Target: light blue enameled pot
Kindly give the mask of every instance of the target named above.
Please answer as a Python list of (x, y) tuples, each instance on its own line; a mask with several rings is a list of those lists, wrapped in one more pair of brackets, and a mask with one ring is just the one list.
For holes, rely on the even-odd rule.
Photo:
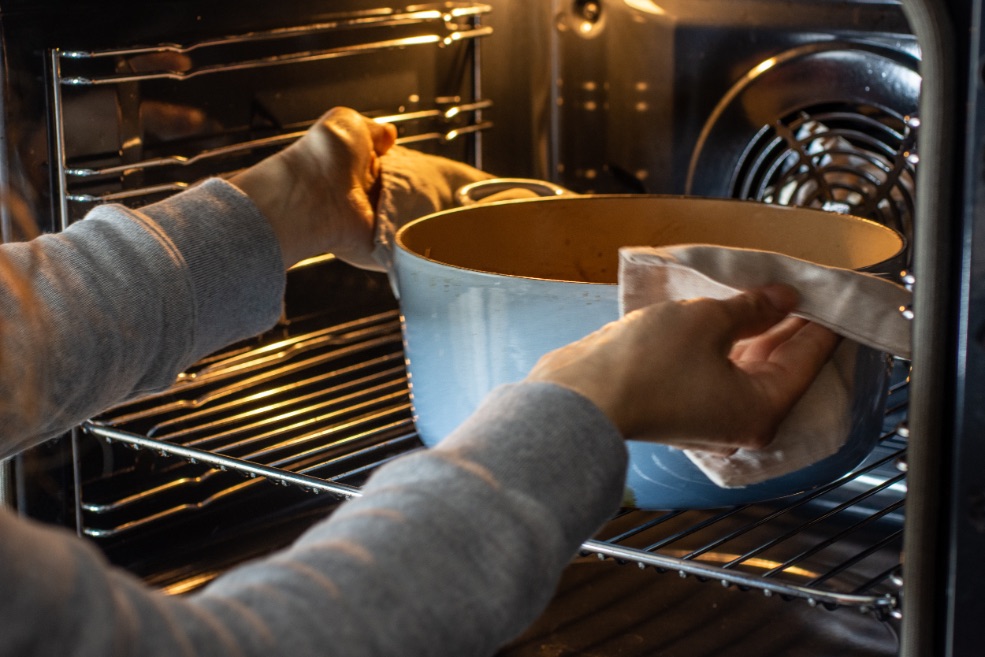
[[(905, 242), (895, 231), (865, 219), (817, 211), (730, 200), (648, 196), (562, 196), (474, 205), (433, 214), (406, 225), (397, 233), (392, 274), (399, 296), (415, 420), (422, 441), (431, 447), (457, 427), (496, 385), (521, 380), (542, 354), (583, 337), (618, 317), (617, 277), (618, 247), (698, 243), (776, 251), (822, 264), (895, 274)], [(888, 379), (888, 355), (860, 347), (853, 395), (851, 435), (840, 452), (797, 472), (741, 489), (723, 489), (714, 484), (679, 450), (631, 440), (626, 503), (646, 509), (709, 508), (759, 501), (804, 491), (832, 481), (858, 465), (871, 452), (880, 433)]]

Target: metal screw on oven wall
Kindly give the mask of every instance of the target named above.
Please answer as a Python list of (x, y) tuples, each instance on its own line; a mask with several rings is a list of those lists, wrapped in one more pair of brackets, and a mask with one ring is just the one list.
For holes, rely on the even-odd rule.
[(585, 39), (591, 39), (603, 32), (606, 21), (606, 13), (603, 8), (602, 0), (574, 0), (569, 3), (562, 4), (563, 9), (557, 17), (557, 29), (562, 32), (570, 32)]
[[(908, 472), (908, 467), (907, 454), (904, 453), (895, 459), (895, 466), (898, 471), (903, 472)], [(902, 421), (896, 428), (897, 435), (905, 439), (909, 439), (909, 428), (905, 421)]]
[(584, 20), (590, 23), (595, 23), (600, 19), (602, 11), (602, 4), (597, 0), (576, 0), (574, 4), (575, 13)]
[[(910, 272), (905, 270), (900, 273), (900, 280), (906, 289), (912, 292), (916, 282), (915, 276)], [(911, 305), (903, 306), (899, 309), (904, 318), (911, 320), (914, 318), (914, 313)]]

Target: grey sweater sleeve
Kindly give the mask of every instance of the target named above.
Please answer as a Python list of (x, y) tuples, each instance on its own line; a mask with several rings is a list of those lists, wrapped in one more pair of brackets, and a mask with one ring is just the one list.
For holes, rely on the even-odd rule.
[(34, 526), (0, 511), (0, 618), (5, 626), (0, 656), (65, 654), (99, 657), (113, 656), (238, 655), (346, 656), (489, 655), (524, 629), (547, 604), (562, 571), (579, 546), (619, 507), (627, 457), (621, 437), (599, 410), (574, 393), (548, 384), (515, 384), (497, 390), (471, 419), (436, 448), (415, 453), (381, 468), (364, 488), (363, 495), (345, 504), (283, 552), (227, 573), (198, 594), (176, 599), (148, 590), (130, 576), (106, 566), (95, 549), (73, 536)]
[[(42, 236), (30, 242), (3, 245), (4, 284), (0, 286), (0, 390), (5, 403), (0, 405), (0, 457), (19, 451), (127, 398), (171, 384), (180, 371), (211, 351), (269, 328), (280, 315), (285, 277), (279, 249), (268, 223), (244, 194), (224, 181), (213, 180), (139, 212), (112, 205), (100, 207), (62, 233)], [(34, 298), (28, 304), (17, 297), (21, 288)]]
[[(58, 529), (42, 527), (0, 509), (0, 655), (264, 655), (487, 655), (523, 629), (546, 604), (565, 564), (589, 535), (619, 506), (626, 465), (625, 447), (615, 428), (597, 408), (575, 393), (547, 384), (517, 384), (497, 390), (474, 416), (436, 448), (404, 457), (378, 470), (362, 493), (281, 553), (227, 573), (197, 595), (172, 598), (149, 589), (128, 574), (108, 566), (94, 546)], [(12, 257), (44, 297), (44, 326), (57, 334), (38, 337), (60, 359), (45, 376), (69, 398), (46, 400), (58, 417), (40, 423), (47, 430), (134, 392), (166, 385), (178, 369), (223, 343), (262, 329), (276, 317), (283, 278), (275, 243), (253, 206), (231, 187), (215, 181), (194, 193), (137, 213), (107, 207), (92, 225), (26, 247)], [(88, 321), (105, 322), (111, 336), (86, 335), (81, 343), (71, 340)], [(4, 345), (33, 345), (31, 336), (6, 333)], [(78, 381), (109, 389), (71, 391)], [(20, 444), (17, 431), (6, 431), (7, 447)], [(197, 224), (203, 205), (217, 216)]]

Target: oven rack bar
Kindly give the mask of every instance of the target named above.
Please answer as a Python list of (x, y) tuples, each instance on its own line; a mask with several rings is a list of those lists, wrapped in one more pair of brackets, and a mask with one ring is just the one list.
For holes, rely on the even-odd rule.
[(61, 78), (60, 83), (67, 86), (93, 86), (162, 80), (188, 80), (211, 74), (257, 69), (272, 66), (315, 62), (368, 53), (373, 53), (425, 45), (447, 45), (490, 35), (493, 31), (489, 26), (468, 30), (458, 30), (445, 36), (437, 35), (427, 35), (386, 40), (351, 46), (293, 53), (285, 55), (241, 62), (204, 66), (181, 71), (133, 74), (120, 74), (97, 77), (69, 76)]
[[(160, 449), (160, 442), (137, 434), (89, 424), (83, 427), (109, 444), (116, 440), (135, 449), (149, 448), (161, 456), (173, 456), (185, 459), (190, 466), (201, 466), (201, 481), (227, 471), (243, 475), (245, 480), (225, 487), (216, 492), (194, 502), (185, 502), (162, 508), (153, 513), (133, 517), (111, 528), (86, 524), (81, 533), (92, 538), (103, 539), (126, 535), (138, 529), (154, 527), (175, 519), (209, 509), (213, 505), (250, 492), (259, 484), (265, 482), (281, 486), (293, 486), (308, 494), (327, 494), (336, 499), (343, 500), (358, 496), (361, 490), (340, 480), (369, 472), (392, 459), (393, 455), (383, 455), (368, 466), (358, 466), (344, 471), (331, 478), (311, 474), (325, 469), (324, 463), (294, 471), (278, 466), (264, 465), (248, 460), (176, 445), (176, 449)], [(365, 451), (396, 451), (402, 454), (419, 447), (412, 431), (404, 431), (385, 444), (375, 445)], [(85, 510), (100, 513), (116, 511), (119, 507), (94, 509), (93, 505), (83, 504)], [(135, 500), (125, 500), (122, 506), (134, 502), (140, 503), (142, 495), (138, 493)]]
[(340, 13), (313, 24), (277, 28), (202, 40), (187, 44), (168, 44), (146, 47), (118, 48), (91, 50), (64, 50), (65, 58), (83, 59), (169, 52), (186, 53), (205, 48), (232, 44), (249, 43), (286, 38), (305, 37), (325, 32), (365, 27), (386, 26), (433, 22), (439, 20), (447, 22), (453, 19), (491, 12), (491, 7), (483, 3), (420, 4), (400, 11), (387, 7)]
[(345, 46), (312, 50), (293, 50), (285, 54), (213, 64), (136, 72), (120, 72), (104, 75), (69, 75), (59, 78), (59, 84), (70, 86), (98, 86), (166, 79), (182, 81), (220, 72), (249, 70), (280, 65), (312, 62), (423, 45), (445, 46), (490, 35), (493, 28), (482, 26), (460, 29), (454, 21), (460, 18), (475, 18), (492, 10), (488, 5), (463, 3), (457, 6), (429, 5), (398, 13), (382, 13), (390, 10), (379, 10), (381, 15), (366, 15), (362, 12), (326, 22), (250, 33), (200, 41), (189, 45), (170, 44), (86, 51), (77, 50), (55, 51), (58, 60), (77, 61), (110, 58), (114, 60), (160, 54), (187, 55), (209, 48), (283, 39), (297, 39), (337, 31), (371, 27), (392, 27), (400, 25), (442, 26), (445, 31), (397, 38), (362, 42)]
[(356, 487), (301, 473), (297, 473), (281, 468), (273, 467), (252, 461), (219, 454), (195, 448), (185, 447), (179, 444), (169, 443), (91, 422), (84, 425), (85, 430), (110, 442), (117, 441), (138, 448), (148, 449), (162, 456), (173, 456), (182, 458), (193, 464), (203, 464), (221, 471), (230, 471), (239, 473), (251, 479), (262, 477), (274, 484), (296, 486), (307, 492), (318, 494), (327, 493), (343, 499), (360, 496), (360, 490)]
[(594, 553), (601, 559), (609, 558), (626, 563), (636, 563), (640, 568), (651, 567), (661, 571), (673, 571), (684, 577), (693, 576), (710, 581), (717, 581), (724, 587), (736, 586), (746, 589), (760, 589), (767, 598), (773, 595), (802, 598), (813, 606), (824, 605), (835, 607), (855, 607), (867, 612), (891, 614), (898, 609), (898, 598), (890, 594), (876, 595), (862, 595), (825, 591), (817, 588), (770, 580), (753, 574), (733, 573), (724, 576), (720, 567), (658, 554), (642, 554), (638, 551), (590, 539), (583, 546), (584, 551)]
[[(390, 343), (399, 342), (399, 312), (395, 310), (385, 310), (350, 321), (334, 324), (330, 327), (301, 332), (248, 350), (218, 357), (208, 362), (200, 362), (199, 366), (178, 376), (174, 384), (167, 390), (140, 397), (143, 402), (171, 395), (175, 392), (233, 379), (240, 390), (249, 385), (255, 384), (254, 374), (273, 365), (281, 366), (294, 358), (324, 347), (340, 348), (366, 346), (366, 341), (387, 337)], [(213, 391), (206, 397), (197, 398), (194, 402), (195, 407), (215, 399), (220, 393)], [(114, 422), (120, 423), (139, 418), (134, 415), (114, 415)], [(159, 414), (174, 409), (158, 406), (144, 412), (144, 415), (155, 413)], [(275, 381), (279, 372), (265, 374), (268, 381)], [(368, 361), (361, 361), (362, 366), (368, 365)], [(400, 355), (392, 352), (393, 358)]]
[[(66, 168), (66, 175), (75, 178), (93, 178), (164, 167), (186, 167), (219, 158), (251, 153), (261, 150), (284, 147), (302, 137), (314, 123), (308, 123), (296, 130), (273, 136), (249, 140), (201, 151), (192, 155), (172, 155), (147, 159), (127, 164), (104, 167), (74, 167), (70, 165)], [(480, 100), (467, 103), (457, 103), (447, 107), (373, 117), (376, 122), (398, 124), (422, 120), (447, 122), (453, 118), (490, 108), (493, 104), (491, 100)], [(434, 130), (417, 134), (406, 134), (398, 137), (397, 143), (401, 144), (432, 140), (450, 141), (461, 135), (489, 128), (493, 125), (489, 121), (473, 122), (466, 125), (442, 130)]]
[[(304, 134), (304, 129), (277, 136), (253, 140), (218, 148), (207, 150), (191, 156), (177, 155), (151, 159), (136, 163), (99, 168), (81, 167), (67, 167), (65, 171), (66, 183), (69, 179), (82, 180), (96, 180), (103, 177), (137, 172), (168, 167), (186, 167), (227, 157), (253, 153), (284, 146), (298, 139)], [(94, 204), (113, 202), (133, 202), (182, 191), (198, 184), (203, 179), (196, 179), (189, 181), (173, 181), (99, 194), (66, 192), (64, 198), (71, 203)], [(473, 122), (442, 129), (425, 129), (421, 132), (406, 132), (398, 137), (395, 143), (405, 145), (426, 142), (447, 143), (466, 136), (483, 132), (493, 127), (494, 123), (488, 120), (473, 120)], [(419, 118), (425, 118), (434, 121), (442, 117), (473, 113), (492, 106), (492, 102), (480, 101), (446, 109), (415, 112), (413, 116), (392, 115), (383, 117), (382, 121), (397, 124)], [(237, 170), (216, 170), (209, 176), (231, 177)]]

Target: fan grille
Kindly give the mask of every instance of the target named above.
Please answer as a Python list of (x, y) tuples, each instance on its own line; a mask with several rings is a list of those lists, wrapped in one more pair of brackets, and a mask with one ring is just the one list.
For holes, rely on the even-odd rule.
[(909, 239), (912, 235), (917, 158), (915, 141), (919, 120), (912, 116), (901, 116), (867, 105), (825, 105), (802, 109), (761, 129), (751, 144), (738, 169), (731, 193), (734, 197), (776, 204), (810, 207), (865, 217), (896, 229)]

